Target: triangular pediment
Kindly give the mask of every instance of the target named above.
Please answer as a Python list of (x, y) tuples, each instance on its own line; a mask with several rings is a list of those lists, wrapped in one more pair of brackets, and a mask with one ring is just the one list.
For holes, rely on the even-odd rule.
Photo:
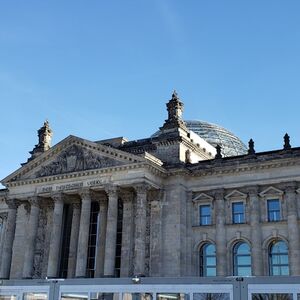
[(284, 193), (283, 191), (274, 187), (270, 187), (266, 189), (260, 193), (260, 196), (266, 196), (281, 195)]
[(213, 201), (214, 198), (204, 193), (198, 193), (194, 195), (192, 201), (195, 202), (209, 201)]
[(237, 198), (241, 199), (245, 199), (247, 196), (247, 194), (245, 194), (237, 190), (235, 190), (233, 191), (227, 195), (226, 194), (225, 199), (229, 200), (230, 199), (237, 199)]
[(144, 158), (104, 145), (89, 141), (73, 136), (69, 136), (53, 147), (39, 156), (25, 164), (19, 169), (1, 181), (5, 184), (7, 182), (51, 176), (88, 170), (98, 169), (121, 166), (131, 164), (142, 162), (146, 162)]

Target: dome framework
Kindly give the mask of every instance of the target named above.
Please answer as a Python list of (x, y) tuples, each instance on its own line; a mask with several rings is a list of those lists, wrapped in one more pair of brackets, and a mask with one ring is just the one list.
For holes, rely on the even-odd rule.
[(185, 122), (188, 129), (191, 130), (197, 134), (202, 138), (215, 147), (218, 145), (220, 145), (222, 149), (222, 155), (226, 157), (230, 156), (234, 156), (243, 155), (247, 153), (247, 148), (245, 144), (235, 135), (231, 132), (224, 128), (220, 126), (215, 124), (197, 120), (187, 120)]

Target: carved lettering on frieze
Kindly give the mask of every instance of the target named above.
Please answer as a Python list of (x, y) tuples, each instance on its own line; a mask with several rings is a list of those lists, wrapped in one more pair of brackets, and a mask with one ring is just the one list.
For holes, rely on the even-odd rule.
[(66, 173), (87, 170), (96, 169), (114, 166), (123, 164), (125, 163), (120, 162), (108, 157), (98, 155), (84, 148), (77, 145), (72, 145), (60, 154), (55, 161), (47, 165), (42, 167), (35, 175), (38, 177), (48, 176)]

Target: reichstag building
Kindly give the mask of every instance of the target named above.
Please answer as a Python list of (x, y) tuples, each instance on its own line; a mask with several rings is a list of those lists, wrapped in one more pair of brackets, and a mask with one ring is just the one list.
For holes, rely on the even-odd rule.
[(38, 131), (38, 142), (30, 153), (30, 158), (17, 170), (2, 180), (5, 189), (0, 190), (0, 278), (9, 280), (52, 278), (162, 277), (269, 276), (300, 275), (300, 242), (299, 227), (300, 205), (300, 148), (292, 148), (287, 134), (282, 141), (282, 149), (256, 153), (252, 139), (246, 145), (236, 136), (224, 128), (207, 122), (183, 119), (183, 104), (175, 91), (167, 104), (167, 117), (158, 131), (154, 128), (152, 136), (140, 140), (128, 141), (123, 136), (94, 142), (75, 136), (70, 136), (51, 147), (52, 131), (47, 120)]

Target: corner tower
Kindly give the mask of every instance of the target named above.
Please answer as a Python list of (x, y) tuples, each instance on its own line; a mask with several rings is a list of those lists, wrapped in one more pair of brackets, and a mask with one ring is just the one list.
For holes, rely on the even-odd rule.
[(44, 152), (50, 149), (51, 145), (51, 141), (53, 133), (49, 125), (49, 124), (48, 120), (46, 120), (43, 125), (38, 131), (38, 144), (36, 145), (35, 146), (33, 150), (29, 152), (31, 155), (31, 157), (27, 160), (29, 161), (35, 158)]

